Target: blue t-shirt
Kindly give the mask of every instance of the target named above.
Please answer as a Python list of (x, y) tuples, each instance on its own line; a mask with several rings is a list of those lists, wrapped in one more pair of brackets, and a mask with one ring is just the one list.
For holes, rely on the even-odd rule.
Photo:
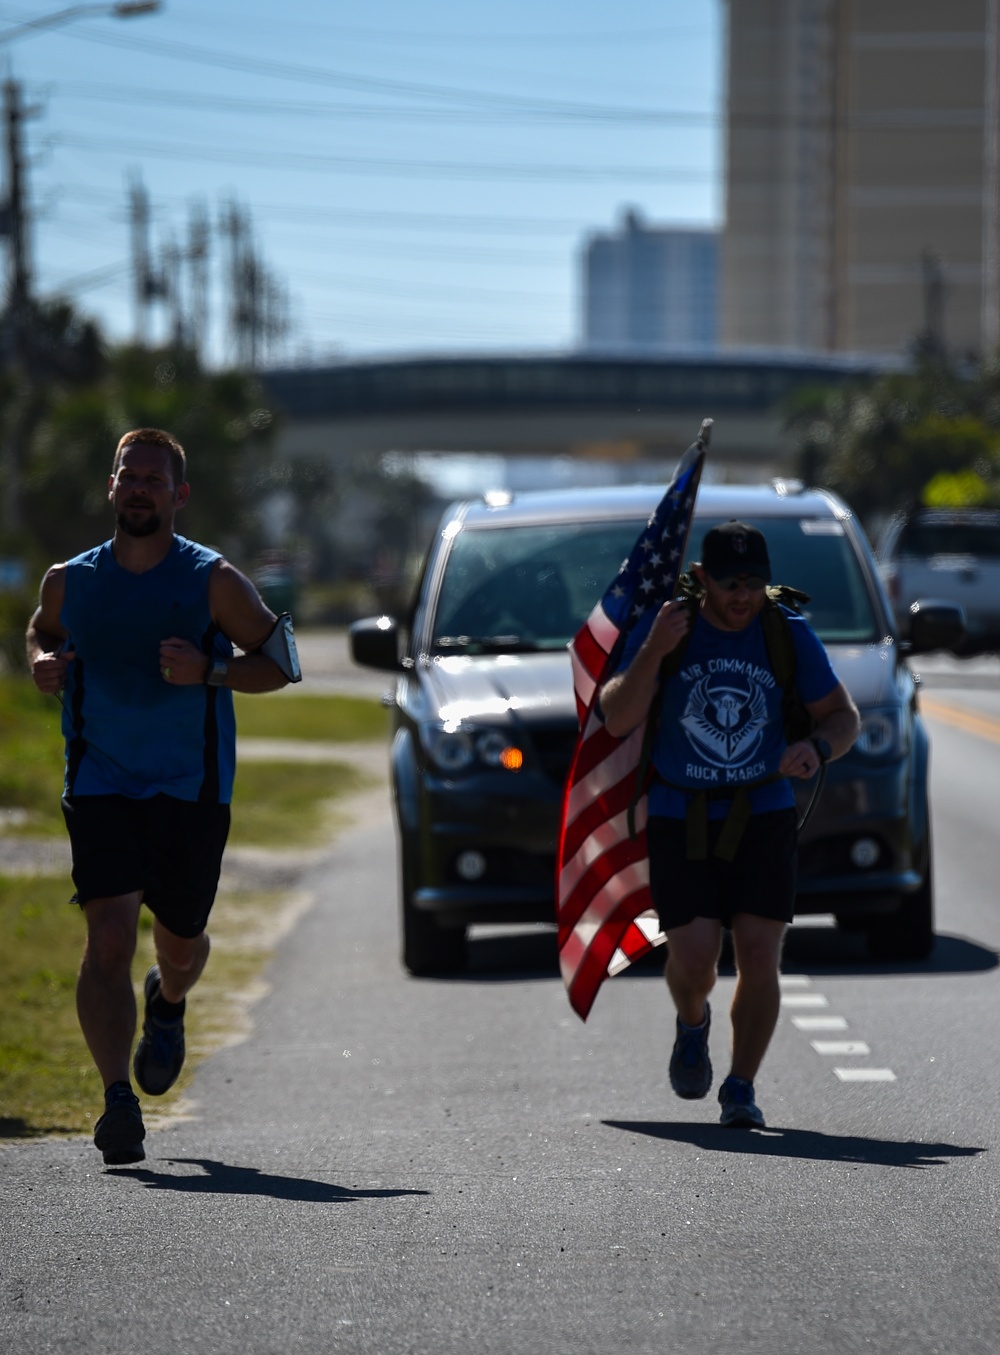
[(65, 646), (78, 656), (69, 666), (64, 697), (63, 731), (66, 741), (66, 794), (76, 796), (119, 794), (143, 800), (162, 792), (181, 800), (227, 803), (231, 800), (235, 766), (235, 724), (232, 695), (228, 689), (201, 685), (172, 686), (160, 676), (159, 643), (173, 635), (190, 641), (211, 658), (230, 658), (233, 648), (212, 620), (208, 597), (209, 576), (219, 554), (177, 535), (167, 555), (155, 568), (137, 575), (118, 566), (109, 541), (67, 562), (61, 621), (69, 636)]
[[(683, 819), (690, 798), (683, 791), (735, 787), (775, 774), (786, 745), (782, 712), (783, 691), (770, 670), (763, 630), (759, 617), (741, 631), (725, 631), (712, 625), (697, 613), (679, 672), (664, 683), (661, 716), (650, 757), (658, 775), (649, 789), (649, 813)], [(829, 695), (839, 682), (822, 644), (803, 617), (784, 607), (796, 653), (795, 688), (803, 701), (810, 704)], [(791, 781), (782, 778), (751, 791), (752, 812), (759, 813), (795, 805)], [(649, 631), (657, 611), (651, 608), (629, 635), (618, 670), (628, 667)], [(708, 800), (709, 818), (724, 818), (729, 811), (730, 799)]]

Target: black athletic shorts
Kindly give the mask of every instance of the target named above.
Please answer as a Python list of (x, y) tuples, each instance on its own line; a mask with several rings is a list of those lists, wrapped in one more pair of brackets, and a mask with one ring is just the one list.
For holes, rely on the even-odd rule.
[(725, 820), (709, 820), (707, 860), (688, 861), (685, 820), (651, 815), (647, 829), (651, 893), (664, 931), (690, 923), (696, 917), (717, 919), (729, 928), (734, 914), (744, 912), (784, 922), (792, 921), (797, 879), (797, 813), (793, 807), (752, 816), (731, 863), (711, 855)]
[(62, 807), (72, 847), (72, 876), (77, 892), (73, 901), (83, 906), (92, 899), (114, 897), (137, 892), (166, 929), (181, 937), (194, 939), (204, 931), (215, 897), (230, 820), (229, 804), (190, 802), (160, 794), (143, 800), (117, 795), (63, 797)]

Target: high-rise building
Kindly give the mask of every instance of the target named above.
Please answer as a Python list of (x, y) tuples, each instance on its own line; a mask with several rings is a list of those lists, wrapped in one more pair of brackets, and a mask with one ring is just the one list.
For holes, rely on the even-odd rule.
[(718, 238), (716, 230), (647, 227), (634, 209), (625, 214), (620, 232), (591, 235), (586, 244), (583, 263), (583, 347), (592, 350), (631, 352), (680, 351), (705, 351), (715, 346), (717, 326), (717, 276)]
[(728, 0), (726, 214), (721, 253), (720, 343), (727, 345), (900, 354), (919, 336), (955, 351), (993, 352), (1000, 341), (1000, 278), (998, 274), (998, 140), (1000, 133), (1000, 0)]

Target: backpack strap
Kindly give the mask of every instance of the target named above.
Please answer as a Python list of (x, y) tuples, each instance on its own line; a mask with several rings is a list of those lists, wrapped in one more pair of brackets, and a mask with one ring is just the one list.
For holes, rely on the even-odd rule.
[[(785, 584), (767, 587), (767, 600), (760, 614), (769, 667), (783, 691), (782, 710), (785, 738), (789, 744), (807, 737), (816, 725), (795, 687), (796, 656), (792, 634), (782, 605), (798, 612), (809, 600), (809, 595)], [(751, 816), (750, 790), (783, 778), (776, 772), (767, 777), (725, 793), (676, 787), (689, 796), (686, 817), (687, 856), (693, 860), (704, 860), (707, 855), (707, 804), (710, 799), (730, 799), (732, 803), (713, 854), (726, 861), (732, 861)], [(680, 670), (694, 624), (661, 664), (657, 689), (647, 717), (631, 802), (626, 810), (629, 836), (635, 839), (635, 807), (655, 775), (651, 765), (651, 750), (659, 726), (663, 684)], [(683, 574), (679, 582), (679, 593), (695, 613), (703, 591), (691, 574)]]
[(809, 596), (799, 590), (782, 585), (767, 588), (768, 597), (760, 616), (769, 665), (776, 680), (783, 690), (782, 705), (783, 724), (786, 741), (791, 744), (807, 737), (815, 727), (815, 723), (798, 692), (795, 682), (797, 660), (790, 626), (781, 605), (787, 606), (798, 612), (802, 606), (809, 601)]
[(731, 803), (713, 853), (716, 858), (729, 862), (733, 861), (738, 847), (752, 816), (751, 790), (785, 778), (777, 771), (765, 777), (739, 786), (703, 788), (695, 791), (664, 781), (663, 783), (687, 796), (688, 801), (685, 817), (686, 857), (690, 860), (706, 860), (708, 852), (708, 802), (723, 800)]
[(633, 840), (636, 836), (635, 811), (639, 800), (652, 780), (651, 752), (658, 728), (662, 703), (661, 696), (664, 683), (679, 671), (691, 636), (700, 598), (696, 584), (689, 574), (681, 574), (678, 595), (691, 612), (691, 623), (673, 650), (661, 661), (656, 690), (647, 715), (639, 760), (637, 765), (632, 796), (626, 812), (628, 833)]

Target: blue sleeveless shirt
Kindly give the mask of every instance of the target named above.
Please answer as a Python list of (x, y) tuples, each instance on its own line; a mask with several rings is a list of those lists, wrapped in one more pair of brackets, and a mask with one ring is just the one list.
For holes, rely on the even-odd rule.
[(65, 794), (75, 796), (118, 794), (140, 799), (164, 793), (180, 800), (225, 803), (231, 800), (235, 766), (235, 723), (231, 691), (220, 687), (171, 685), (160, 676), (159, 643), (172, 636), (188, 640), (213, 659), (231, 657), (233, 648), (211, 619), (208, 596), (209, 576), (220, 554), (177, 535), (167, 555), (155, 568), (136, 575), (117, 565), (110, 541), (66, 562), (65, 599), (60, 618), (69, 636), (65, 646), (78, 656), (68, 667), (62, 725), (66, 743)]

